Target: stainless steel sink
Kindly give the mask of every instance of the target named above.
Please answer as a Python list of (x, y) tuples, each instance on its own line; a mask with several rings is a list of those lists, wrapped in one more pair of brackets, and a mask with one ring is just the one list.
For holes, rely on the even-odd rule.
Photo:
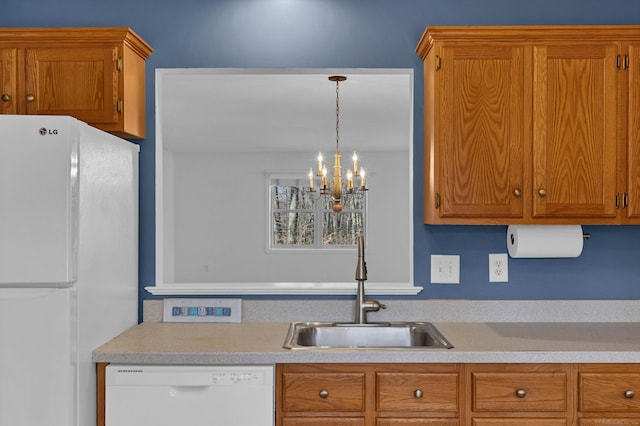
[(421, 322), (381, 323), (354, 324), (348, 323), (303, 322), (293, 322), (290, 327), (285, 342), (284, 347), (288, 349), (350, 348), (393, 349), (448, 349), (453, 347), (431, 323)]

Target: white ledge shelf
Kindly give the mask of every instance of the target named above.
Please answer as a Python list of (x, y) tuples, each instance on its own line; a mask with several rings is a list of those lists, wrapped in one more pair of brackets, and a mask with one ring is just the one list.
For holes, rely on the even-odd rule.
[[(154, 295), (279, 295), (355, 295), (357, 286), (355, 282), (343, 283), (300, 283), (281, 282), (277, 283), (193, 283), (165, 284), (145, 287), (145, 290)], [(366, 295), (417, 295), (424, 288), (407, 283), (365, 283)]]

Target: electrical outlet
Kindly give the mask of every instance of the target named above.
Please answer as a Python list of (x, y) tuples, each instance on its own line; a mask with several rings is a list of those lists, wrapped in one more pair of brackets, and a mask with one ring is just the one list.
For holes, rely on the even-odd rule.
[(508, 282), (508, 255), (504, 253), (489, 254), (489, 282)]
[(431, 283), (446, 284), (459, 284), (460, 280), (460, 255), (431, 255)]

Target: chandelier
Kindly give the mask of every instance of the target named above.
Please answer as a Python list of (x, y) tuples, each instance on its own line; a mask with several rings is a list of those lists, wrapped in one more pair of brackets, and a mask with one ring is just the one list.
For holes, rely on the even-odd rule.
[[(346, 80), (347, 76), (339, 76), (329, 76), (328, 79), (336, 83), (336, 139), (333, 170), (333, 175), (330, 179), (327, 174), (327, 166), (323, 162), (323, 157), (321, 151), (317, 157), (318, 162), (317, 171), (315, 175), (312, 168), (309, 169), (309, 190), (315, 193), (314, 184), (314, 175), (320, 180), (319, 186), (321, 195), (331, 196), (332, 206), (332, 211), (337, 212), (342, 211), (342, 204), (343, 192), (354, 193), (354, 178), (360, 178), (359, 190), (363, 191), (367, 191), (365, 177), (365, 170), (358, 166), (358, 161), (357, 154), (354, 152), (352, 159), (353, 163), (353, 171), (348, 169), (346, 175), (346, 181), (343, 182), (342, 176), (341, 157), (339, 149), (339, 83)], [(331, 185), (327, 184), (330, 180)]]

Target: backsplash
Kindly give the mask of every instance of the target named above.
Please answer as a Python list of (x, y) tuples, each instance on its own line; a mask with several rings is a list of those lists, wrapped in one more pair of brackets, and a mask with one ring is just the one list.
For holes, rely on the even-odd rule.
[[(460, 300), (380, 300), (389, 307), (383, 311), (368, 314), (370, 322), (390, 321), (463, 322), (640, 322), (640, 300), (620, 301), (597, 300), (583, 301), (570, 300), (542, 301), (482, 301)], [(355, 304), (354, 300), (242, 300), (242, 322), (346, 321), (353, 321), (353, 312)], [(143, 322), (162, 322), (163, 300), (145, 300), (143, 304), (144, 309)]]

